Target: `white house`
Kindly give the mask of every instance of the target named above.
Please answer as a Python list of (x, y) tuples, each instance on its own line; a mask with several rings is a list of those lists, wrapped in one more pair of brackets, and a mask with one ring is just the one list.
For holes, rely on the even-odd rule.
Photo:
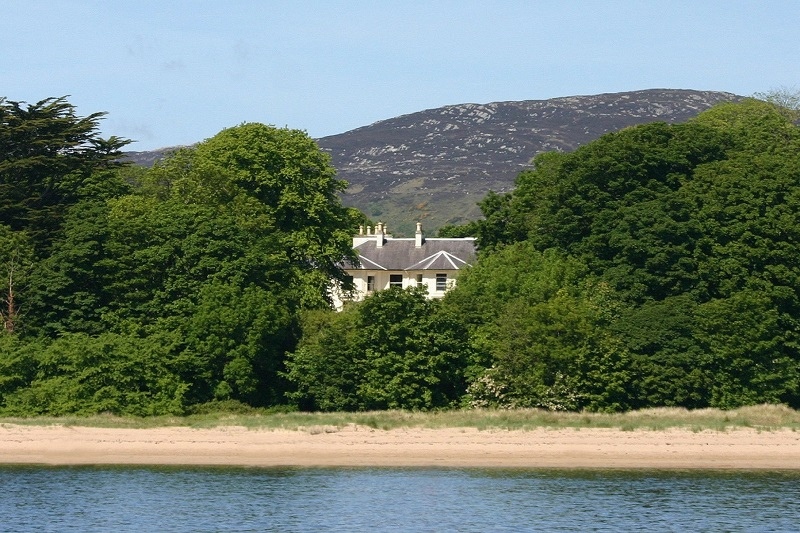
[(355, 289), (352, 295), (343, 295), (340, 290), (333, 290), (332, 295), (336, 309), (341, 310), (344, 300), (359, 301), (372, 292), (395, 286), (403, 288), (418, 286), (426, 286), (429, 298), (441, 298), (449, 288), (453, 287), (461, 269), (474, 263), (476, 256), (475, 238), (425, 238), (422, 233), (421, 224), (417, 223), (415, 238), (395, 238), (390, 235), (385, 224), (378, 223), (373, 234), (371, 227), (359, 227), (359, 234), (353, 238), (353, 247), (359, 255), (360, 265), (346, 265), (345, 270), (352, 278)]

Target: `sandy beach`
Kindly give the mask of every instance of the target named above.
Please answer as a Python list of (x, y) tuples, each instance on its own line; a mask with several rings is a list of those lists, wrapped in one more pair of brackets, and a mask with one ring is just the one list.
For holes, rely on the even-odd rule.
[(223, 427), (208, 429), (169, 427), (150, 429), (115, 429), (69, 426), (32, 426), (0, 424), (0, 464), (92, 465), (221, 465), (267, 467), (280, 466), (384, 466), (457, 467), (726, 469), (800, 469), (800, 432), (788, 430), (762, 431), (747, 429), (696, 432), (676, 429), (667, 431), (603, 429), (541, 429), (522, 431), (460, 429), (412, 429), (378, 430), (360, 426), (307, 428), (296, 431)]

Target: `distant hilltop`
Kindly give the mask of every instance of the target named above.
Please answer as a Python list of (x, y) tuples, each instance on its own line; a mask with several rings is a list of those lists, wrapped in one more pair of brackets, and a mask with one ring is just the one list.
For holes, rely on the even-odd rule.
[[(330, 154), (339, 177), (350, 184), (342, 199), (345, 205), (357, 207), (374, 219), (393, 220), (397, 234), (413, 234), (414, 222), (424, 220), (431, 231), (448, 223), (463, 223), (481, 216), (476, 204), (489, 191), (508, 191), (512, 186), (515, 178), (537, 154), (547, 151), (570, 151), (603, 135), (629, 126), (656, 121), (675, 123), (683, 122), (721, 102), (741, 100), (741, 96), (726, 92), (666, 89), (649, 90), (537, 100), (451, 105), (400, 116), (342, 133), (317, 139), (321, 148)], [(148, 152), (130, 152), (129, 157), (137, 164), (149, 166), (175, 148)]]

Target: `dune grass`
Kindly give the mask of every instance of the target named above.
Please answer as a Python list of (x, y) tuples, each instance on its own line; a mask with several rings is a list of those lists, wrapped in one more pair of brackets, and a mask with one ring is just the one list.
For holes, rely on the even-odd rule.
[(681, 408), (658, 408), (612, 414), (553, 412), (535, 409), (501, 410), (455, 410), (431, 412), (385, 411), (350, 413), (331, 413), (281, 412), (253, 409), (239, 409), (235, 411), (214, 411), (186, 416), (130, 417), (120, 417), (112, 415), (18, 418), (14, 417), (0, 418), (0, 424), (88, 426), (95, 427), (143, 428), (180, 426), (198, 428), (229, 426), (240, 426), (256, 429), (284, 429), (317, 432), (333, 432), (351, 424), (383, 430), (406, 428), (474, 428), (480, 430), (530, 430), (538, 428), (614, 428), (626, 431), (639, 430), (660, 430), (679, 428), (695, 431), (711, 430), (722, 431), (738, 428), (754, 428), (759, 430), (800, 429), (800, 411), (781, 405), (754, 405), (731, 410), (708, 409), (688, 410)]

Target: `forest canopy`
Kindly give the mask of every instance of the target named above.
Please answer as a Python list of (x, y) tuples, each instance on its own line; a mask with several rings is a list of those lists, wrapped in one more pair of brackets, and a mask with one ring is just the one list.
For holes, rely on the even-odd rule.
[(348, 282), (340, 265), (355, 258), (350, 235), (365, 215), (343, 207), (338, 196), (344, 188), (326, 156), (303, 131), (249, 123), (229, 128), (190, 149), (181, 149), (149, 170), (123, 165), (120, 150), (129, 141), (98, 136), (99, 112), (82, 118), (65, 99), (56, 97), (32, 105), (0, 99), (0, 413), (17, 415), (110, 413), (141, 415), (190, 412), (208, 405), (280, 406), (312, 410), (421, 409), (472, 407), (613, 411), (662, 406), (729, 408), (767, 402), (800, 407), (800, 136), (792, 114), (774, 103), (750, 99), (715, 107), (684, 124), (651, 123), (613, 132), (570, 153), (541, 153), (508, 194), (491, 193), (481, 201), (483, 220), (445, 230), (450, 235), (475, 234), (480, 256), (443, 300), (429, 300), (421, 289), (382, 291), (337, 313), (329, 307), (329, 281)]
[[(477, 230), (483, 256), (452, 296), (465, 306), (489, 297), (488, 292), (464, 297), (506, 267), (517, 275), (530, 266), (514, 257), (514, 249), (525, 244), (537, 253), (556, 253), (580, 264), (586, 272), (554, 295), (546, 294), (521, 306), (509, 297), (472, 319), (476, 336), (484, 338), (486, 328), (503, 329), (507, 314), (553, 328), (565, 319), (553, 316), (544, 321), (533, 317), (536, 306), (554, 302), (582, 288), (587, 294), (567, 306), (573, 312), (586, 305), (597, 322), (581, 340), (581, 350), (572, 347), (568, 361), (577, 365), (581, 351), (594, 349), (590, 339), (602, 333), (607, 345), (589, 359), (604, 369), (594, 380), (615, 386), (624, 370), (624, 398), (617, 403), (627, 408), (668, 405), (728, 408), (762, 401), (800, 405), (800, 328), (797, 321), (800, 299), (800, 226), (796, 215), (800, 209), (800, 131), (774, 104), (753, 100), (719, 105), (685, 124), (647, 124), (612, 133), (569, 154), (549, 153), (537, 157), (534, 169), (519, 175), (514, 192), (484, 199), (485, 219)], [(553, 388), (558, 380), (578, 380), (566, 390), (591, 406), (592, 383), (580, 384), (584, 370), (554, 366), (536, 385)], [(488, 375), (507, 372), (508, 349), (493, 335), (486, 348), (496, 367)], [(547, 363), (548, 358), (533, 353), (524, 361), (527, 368)], [(525, 346), (542, 345), (537, 332), (517, 342)], [(513, 283), (519, 298), (532, 298), (522, 284)], [(510, 374), (500, 385), (513, 388), (519, 377)], [(486, 273), (484, 261), (501, 263)], [(606, 401), (599, 408), (616, 408), (614, 402)]]
[[(329, 307), (328, 280), (345, 278), (339, 264), (354, 257), (350, 244), (351, 212), (340, 205), (337, 195), (343, 188), (327, 158), (304, 132), (248, 123), (227, 129), (191, 149), (182, 150), (149, 170), (126, 168), (108, 147), (125, 141), (102, 141), (97, 135), (99, 114), (80, 117), (61, 99), (28, 106), (13, 103), (10, 108), (17, 114), (3, 130), (11, 148), (4, 153), (0, 206), (5, 206), (0, 231), (2, 268), (14, 276), (4, 287), (3, 313), (5, 334), (0, 335), (0, 409), (13, 414), (118, 412), (140, 415), (184, 411), (193, 404), (233, 400), (261, 407), (282, 402), (286, 384), (281, 375), (284, 353), (297, 343), (299, 310)], [(79, 145), (52, 148), (51, 131), (80, 131)], [(52, 189), (58, 193), (52, 207), (31, 201)], [(41, 208), (60, 213), (58, 218), (36, 214)], [(29, 150), (16, 149), (14, 143), (34, 145)], [(35, 153), (41, 143), (52, 152)], [(52, 226), (45, 228), (38, 222), (45, 217)], [(34, 160), (29, 165), (18, 153)]]

